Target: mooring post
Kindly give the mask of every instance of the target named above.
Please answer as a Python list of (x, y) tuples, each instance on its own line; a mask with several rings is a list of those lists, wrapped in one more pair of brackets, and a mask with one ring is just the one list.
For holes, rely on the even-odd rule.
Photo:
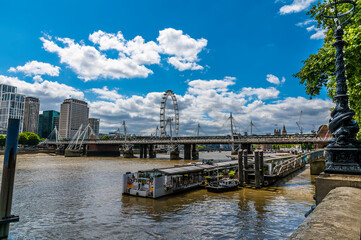
[(243, 162), (242, 160), (243, 150), (238, 150), (238, 177), (240, 184), (240, 186), (243, 186)]
[(7, 239), (9, 232), (9, 223), (19, 221), (19, 217), (11, 215), (12, 198), (14, 185), (15, 172), (16, 162), (16, 158), (18, 142), (20, 119), (9, 119), (8, 126), (6, 141), (6, 146), (4, 158), (3, 172), (2, 177), (0, 199), (0, 239)]
[(255, 151), (254, 152), (254, 162), (255, 178), (255, 187), (258, 188), (260, 187), (260, 171), (259, 167), (260, 167), (259, 163), (260, 163), (259, 155), (259, 151), (257, 150)]
[(259, 162), (260, 178), (260, 185), (263, 186), (264, 186), (264, 159), (263, 150), (260, 150), (259, 153)]
[(243, 153), (243, 172), (244, 172), (243, 176), (244, 180), (243, 179), (244, 184), (249, 184), (248, 174), (247, 169), (248, 171), (248, 155), (247, 150), (244, 150)]

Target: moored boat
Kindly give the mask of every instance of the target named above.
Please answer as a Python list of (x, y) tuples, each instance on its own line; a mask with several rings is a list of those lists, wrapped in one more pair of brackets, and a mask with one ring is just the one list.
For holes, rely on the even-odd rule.
[(236, 179), (222, 178), (224, 179), (219, 180), (219, 182), (213, 183), (207, 186), (206, 188), (208, 192), (214, 192), (218, 193), (223, 192), (237, 190), (239, 185), (239, 181)]

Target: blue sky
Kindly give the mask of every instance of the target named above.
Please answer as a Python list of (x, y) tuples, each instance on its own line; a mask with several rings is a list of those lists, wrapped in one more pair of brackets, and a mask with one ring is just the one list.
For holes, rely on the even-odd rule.
[[(11, 1), (1, 2), (0, 27), (3, 36), (0, 40), (0, 81), (18, 86), (18, 92), (41, 98), (41, 110), (58, 110), (61, 101), (69, 96), (89, 101), (90, 116), (101, 118), (101, 131), (106, 132), (118, 128), (123, 120), (127, 121), (130, 132), (145, 135), (153, 133), (159, 121), (159, 110), (162, 93), (170, 88), (176, 94), (180, 106), (181, 134), (193, 134), (199, 121), (205, 134), (224, 134), (228, 129), (226, 121), (229, 112), (233, 112), (239, 125), (238, 131), (246, 131), (250, 119), (258, 126), (259, 133), (273, 132), (273, 128), (285, 125), (290, 132), (296, 132), (300, 110), (304, 111), (303, 122), (304, 128), (309, 131), (316, 125), (327, 123), (329, 109), (332, 105), (324, 90), (317, 99), (309, 100), (302, 85), (292, 75), (300, 70), (303, 60), (322, 46), (323, 30), (317, 27), (305, 14), (315, 0), (267, 1), (209, 0), (205, 1)], [(172, 118), (171, 109), (166, 112)]]

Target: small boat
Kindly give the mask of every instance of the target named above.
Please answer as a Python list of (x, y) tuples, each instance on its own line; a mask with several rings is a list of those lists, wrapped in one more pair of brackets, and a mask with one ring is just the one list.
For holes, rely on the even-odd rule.
[(220, 182), (213, 183), (207, 186), (206, 188), (208, 192), (215, 192), (217, 193), (229, 191), (236, 190), (238, 189), (239, 183), (238, 179), (234, 179), (224, 178), (219, 181)]

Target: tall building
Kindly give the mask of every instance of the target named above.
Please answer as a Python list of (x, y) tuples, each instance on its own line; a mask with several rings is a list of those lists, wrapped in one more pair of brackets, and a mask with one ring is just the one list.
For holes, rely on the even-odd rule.
[(89, 124), (93, 131), (97, 139), (99, 137), (99, 133), (100, 119), (96, 118), (89, 118)]
[(59, 117), (60, 113), (57, 111), (51, 110), (47, 110), (49, 111), (43, 111), (43, 112), (39, 117), (39, 127), (38, 134), (40, 138), (47, 138), (51, 133), (54, 129), (56, 126), (58, 130), (59, 128)]
[(40, 102), (38, 98), (30, 97), (26, 97), (25, 100), (24, 113), (23, 132), (32, 132), (37, 134), (38, 133), (39, 119), (39, 112)]
[(8, 119), (11, 118), (20, 119), (20, 127), (19, 131), (22, 132), (23, 130), (23, 118), (24, 114), (25, 96), (17, 93), (17, 88), (13, 86), (2, 84), (0, 84), (0, 134), (6, 134), (8, 125)]
[(89, 113), (89, 109), (87, 105), (87, 102), (75, 99), (65, 99), (60, 108), (59, 131), (60, 137), (69, 139), (73, 137), (82, 124), (84, 129), (88, 124)]

